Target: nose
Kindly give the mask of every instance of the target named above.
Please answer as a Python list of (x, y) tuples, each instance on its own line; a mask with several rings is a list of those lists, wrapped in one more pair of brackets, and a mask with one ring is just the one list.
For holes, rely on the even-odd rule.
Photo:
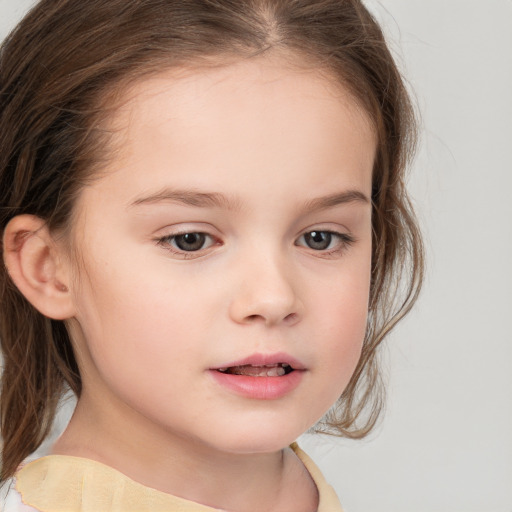
[(236, 322), (242, 324), (260, 323), (265, 326), (284, 325), (293, 325), (299, 322), (303, 315), (304, 307), (298, 293), (298, 283), (290, 266), (276, 258), (267, 257), (258, 259), (254, 258), (239, 265), (235, 282), (236, 287), (230, 305), (230, 316)]

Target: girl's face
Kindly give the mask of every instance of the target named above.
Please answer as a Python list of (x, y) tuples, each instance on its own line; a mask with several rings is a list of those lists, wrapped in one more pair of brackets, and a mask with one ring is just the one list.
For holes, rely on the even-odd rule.
[(315, 71), (302, 71), (276, 60), (260, 59), (179, 75), (171, 71), (144, 81), (133, 88), (111, 123), (115, 130), (112, 155), (105, 175), (83, 190), (76, 206), (75, 238), (81, 258), (77, 285), (72, 292), (77, 314), (70, 323), (83, 378), (83, 400), (89, 400), (107, 422), (141, 427), (175, 440), (229, 453), (269, 452), (281, 449), (318, 421), (343, 392), (358, 361), (366, 327), (371, 263), (371, 177), (376, 141), (369, 119), (340, 86), (336, 87)]

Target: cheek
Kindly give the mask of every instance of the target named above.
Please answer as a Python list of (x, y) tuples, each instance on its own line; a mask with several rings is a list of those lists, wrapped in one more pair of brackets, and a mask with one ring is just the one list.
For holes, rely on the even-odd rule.
[(147, 266), (145, 258), (124, 257), (107, 266), (98, 262), (89, 265), (88, 280), (84, 282), (77, 299), (79, 312), (78, 319), (83, 331), (82, 341), (90, 355), (90, 363), (112, 387), (131, 389), (135, 381), (142, 394), (145, 384), (165, 390), (170, 376), (191, 371), (194, 364), (201, 363), (204, 356), (204, 348), (194, 340), (203, 340), (218, 313), (215, 309), (219, 291), (192, 278), (183, 279), (183, 272), (171, 276), (167, 264)]
[(83, 307), (79, 321), (83, 330), (82, 342), (85, 356), (81, 366), (84, 384), (96, 394), (113, 397), (152, 418), (163, 404), (178, 404), (178, 398), (184, 394), (180, 387), (184, 379), (180, 378), (190, 367), (190, 358), (195, 359), (198, 355), (181, 335), (188, 325), (196, 326), (177, 311), (177, 304), (171, 303), (169, 290), (156, 301), (147, 284), (143, 290), (138, 279), (129, 282), (107, 281), (103, 290), (87, 290), (90, 295), (81, 302)]
[(367, 324), (367, 302), (350, 301), (341, 303), (341, 307), (337, 307), (333, 304), (326, 308), (325, 314), (328, 319), (325, 323), (325, 327), (321, 332), (318, 340), (321, 345), (325, 345), (325, 352), (331, 356), (326, 358), (326, 366), (335, 371), (338, 367), (343, 376), (348, 376), (347, 382), (359, 359), (366, 332)]
[(367, 329), (369, 288), (370, 283), (369, 270), (369, 265), (362, 265), (359, 271), (348, 272), (337, 280), (333, 280), (325, 293), (317, 295), (313, 300), (316, 316), (319, 320), (315, 338), (315, 350), (323, 355), (320, 367), (325, 376), (323, 383), (323, 392), (337, 399), (348, 383), (359, 360)]

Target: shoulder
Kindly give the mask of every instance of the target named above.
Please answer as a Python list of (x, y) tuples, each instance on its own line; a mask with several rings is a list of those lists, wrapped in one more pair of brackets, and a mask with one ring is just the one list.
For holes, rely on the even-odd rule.
[(3, 485), (1, 489), (0, 500), (0, 509), (4, 512), (39, 512), (38, 510), (23, 503), (21, 497), (19, 493), (15, 488), (15, 479), (11, 479)]
[(295, 453), (309, 473), (317, 488), (319, 497), (318, 512), (343, 512), (340, 502), (333, 488), (328, 484), (319, 468), (307, 454), (299, 447), (297, 443), (292, 443), (291, 448)]
[(8, 512), (55, 512), (59, 511), (74, 512), (117, 512), (121, 511), (140, 512), (168, 512), (172, 510), (183, 512), (216, 512), (212, 508), (144, 486), (115, 469), (90, 459), (64, 455), (48, 455), (40, 458), (24, 465), (15, 475), (15, 490), (19, 493), (15, 498), (21, 495), (23, 503), (27, 503), (34, 508), (8, 510)]

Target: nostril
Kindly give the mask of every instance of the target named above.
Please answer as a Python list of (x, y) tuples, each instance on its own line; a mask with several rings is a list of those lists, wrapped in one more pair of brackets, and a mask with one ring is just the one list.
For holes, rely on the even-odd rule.
[(297, 314), (295, 313), (291, 313), (285, 317), (284, 321), (289, 323), (294, 322), (297, 318)]
[[(250, 323), (264, 322), (265, 323), (275, 323), (279, 320), (276, 318), (271, 318), (271, 316), (268, 317), (264, 315), (255, 314), (245, 316), (245, 322)], [(282, 318), (282, 322), (286, 324), (294, 324), (300, 316), (296, 313), (291, 313)]]
[[(247, 322), (252, 323), (256, 322), (261, 321), (267, 322), (268, 319), (263, 315), (255, 314), (251, 314), (253, 315), (248, 315), (245, 319)], [(297, 320), (298, 316), (296, 313), (290, 313), (283, 318), (283, 322), (288, 323), (293, 323)]]

